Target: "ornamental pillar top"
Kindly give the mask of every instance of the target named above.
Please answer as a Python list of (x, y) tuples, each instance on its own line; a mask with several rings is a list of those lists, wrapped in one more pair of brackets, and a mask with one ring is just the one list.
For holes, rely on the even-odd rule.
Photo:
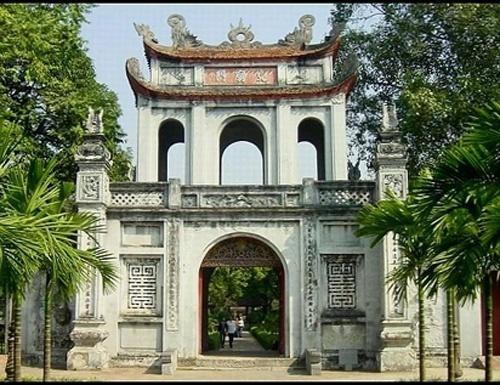
[(85, 132), (83, 138), (83, 143), (78, 148), (75, 155), (75, 159), (81, 170), (92, 164), (94, 169), (101, 168), (108, 170), (111, 163), (111, 155), (105, 144), (105, 139), (103, 127), (103, 111), (101, 108), (97, 113), (93, 108), (89, 107), (89, 112), (85, 127)]
[(402, 133), (399, 129), (399, 124), (396, 111), (396, 107), (394, 103), (387, 104), (385, 102), (382, 107), (382, 121), (378, 131), (380, 139), (378, 145), (377, 143), (375, 158), (375, 169), (377, 170), (382, 166), (394, 168), (405, 168), (407, 161), (407, 146), (401, 142)]

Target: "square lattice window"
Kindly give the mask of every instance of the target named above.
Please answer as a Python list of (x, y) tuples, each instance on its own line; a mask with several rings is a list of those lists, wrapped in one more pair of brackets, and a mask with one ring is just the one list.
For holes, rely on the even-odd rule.
[(160, 282), (161, 270), (160, 272), (161, 261), (160, 257), (148, 257), (123, 257), (123, 263), (126, 282), (124, 289), (123, 311), (128, 314), (153, 315), (159, 315), (161, 312), (161, 287)]

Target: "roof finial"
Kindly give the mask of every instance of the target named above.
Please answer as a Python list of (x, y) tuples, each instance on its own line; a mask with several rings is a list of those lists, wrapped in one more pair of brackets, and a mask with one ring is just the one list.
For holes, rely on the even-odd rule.
[(171, 36), (174, 49), (175, 48), (186, 48), (195, 47), (201, 45), (202, 43), (196, 36), (190, 33), (186, 27), (186, 23), (184, 17), (178, 14), (174, 14), (169, 16), (167, 20), (168, 25), (171, 27)]
[(398, 121), (396, 113), (396, 107), (393, 101), (389, 104), (383, 102), (383, 113), (381, 129), (382, 132), (389, 132), (398, 131)]
[(301, 17), (298, 23), (300, 28), (299, 30), (296, 26), (293, 32), (287, 34), (284, 40), (283, 39), (279, 40), (278, 44), (293, 46), (297, 46), (299, 47), (303, 44), (309, 44), (312, 39), (312, 27), (315, 23), (315, 19), (314, 16), (308, 14)]
[(102, 118), (103, 114), (103, 110), (102, 108), (96, 113), (93, 108), (89, 106), (88, 109), (89, 112), (86, 124), (86, 127), (87, 133), (94, 134), (102, 134), (103, 132)]

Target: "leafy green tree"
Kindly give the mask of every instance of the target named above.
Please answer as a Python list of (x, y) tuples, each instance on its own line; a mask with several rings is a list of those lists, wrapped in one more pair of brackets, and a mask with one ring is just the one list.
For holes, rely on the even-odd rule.
[(499, 50), (500, 8), (494, 4), (475, 3), (455, 4), (423, 3), (373, 3), (369, 4), (335, 3), (332, 12), (332, 22), (347, 22), (348, 29), (344, 34), (340, 57), (354, 50), (361, 64), (357, 83), (350, 96), (348, 108), (349, 134), (354, 145), (351, 155), (356, 152), (371, 165), (380, 114), (380, 101), (395, 100), (401, 122), (404, 142), (408, 145), (410, 176), (416, 175), (421, 168), (432, 164), (443, 148), (457, 141), (463, 132), (463, 126), (473, 111), (473, 106), (479, 106), (491, 100), (499, 100), (500, 59), (498, 54)]
[(373, 236), (372, 247), (379, 243), (387, 235), (395, 233), (398, 237), (398, 243), (403, 253), (403, 258), (399, 266), (390, 272), (387, 278), (390, 284), (389, 289), (394, 291), (395, 295), (401, 300), (406, 301), (406, 293), (410, 283), (415, 283), (417, 290), (418, 305), (419, 355), (419, 373), (420, 381), (424, 381), (426, 376), (425, 367), (425, 287), (422, 280), (422, 274), (433, 252), (432, 242), (433, 240), (429, 221), (422, 218), (417, 218), (414, 208), (414, 198), (411, 194), (404, 200), (397, 197), (389, 190), (386, 197), (373, 205), (366, 205), (359, 211), (358, 218), (359, 227), (357, 232), (357, 236)]
[[(485, 339), (486, 355), (485, 381), (491, 381), (492, 377), (491, 361), (493, 344), (492, 337), (492, 280), (497, 279), (500, 268), (500, 241), (498, 224), (500, 195), (500, 119), (500, 103), (492, 102), (477, 110), (467, 127), (462, 139), (443, 153), (431, 172), (420, 177), (419, 186), (416, 193), (421, 196), (420, 205), (420, 216), (431, 216), (434, 232), (442, 239), (441, 244), (443, 251), (436, 256), (431, 263), (441, 285), (446, 289), (453, 289), (458, 299), (463, 302), (468, 299), (475, 300), (480, 289), (482, 293), (486, 327)], [(448, 242), (443, 247), (442, 242)]]
[(51, 159), (56, 153), (62, 159), (56, 171), (61, 180), (74, 181), (77, 169), (73, 156), (76, 149), (82, 140), (84, 129), (82, 125), (88, 115), (88, 106), (95, 108), (104, 108), (104, 131), (107, 141), (107, 148), (111, 151), (114, 161), (110, 175), (112, 180), (126, 180), (131, 157), (129, 152), (119, 148), (125, 136), (117, 121), (121, 113), (116, 94), (97, 81), (92, 62), (86, 53), (85, 42), (79, 34), (86, 17), (92, 6), (88, 4), (11, 3), (0, 6), (0, 23), (2, 27), (0, 34), (0, 118), (16, 124), (21, 128), (27, 139), (20, 150), (42, 159)]

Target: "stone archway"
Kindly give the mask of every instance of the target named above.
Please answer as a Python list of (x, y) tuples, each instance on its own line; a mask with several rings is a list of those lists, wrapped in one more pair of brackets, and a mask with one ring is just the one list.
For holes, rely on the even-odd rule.
[(210, 280), (210, 276), (217, 267), (269, 267), (275, 269), (278, 275), (279, 297), (279, 339), (278, 352), (283, 355), (285, 351), (285, 295), (284, 291), (285, 287), (285, 277), (283, 264), (274, 250), (262, 241), (256, 238), (249, 236), (243, 236), (239, 235), (219, 241), (207, 253), (200, 267), (199, 276), (199, 302), (201, 307), (200, 311), (201, 317), (200, 323), (201, 327), (201, 338), (200, 353), (208, 351), (208, 285)]

